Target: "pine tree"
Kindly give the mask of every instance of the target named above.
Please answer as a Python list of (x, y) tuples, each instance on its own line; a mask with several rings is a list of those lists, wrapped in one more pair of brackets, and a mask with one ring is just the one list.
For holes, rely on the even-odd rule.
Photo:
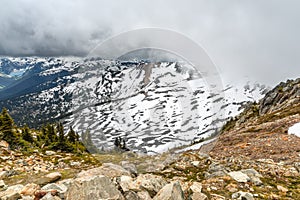
[(65, 134), (64, 136), (64, 131), (62, 123), (58, 123), (57, 127), (58, 131), (58, 142), (60, 145), (64, 145), (66, 143)]
[(2, 132), (1, 139), (5, 140), (7, 142), (11, 145), (15, 145), (17, 142), (16, 134), (15, 133), (13, 129), (14, 123), (13, 119), (11, 117), (8, 112), (6, 108), (3, 108), (1, 115), (1, 117), (0, 122), (1, 120), (0, 132)]
[(71, 144), (75, 144), (75, 143), (77, 140), (78, 142), (76, 133), (73, 129), (71, 125), (70, 128), (70, 129), (67, 135), (67, 138), (68, 142), (73, 143)]
[(47, 125), (46, 133), (46, 137), (49, 141), (48, 142), (49, 144), (57, 141), (58, 140), (56, 131), (55, 130), (54, 125), (48, 124)]
[(34, 142), (34, 139), (31, 133), (30, 132), (29, 128), (26, 124), (25, 126), (22, 130), (22, 137), (24, 140), (29, 142), (32, 143)]

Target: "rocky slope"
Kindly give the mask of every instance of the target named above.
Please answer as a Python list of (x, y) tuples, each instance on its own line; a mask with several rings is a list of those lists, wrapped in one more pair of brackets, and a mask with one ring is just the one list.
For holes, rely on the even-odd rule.
[[(281, 84), (271, 91), (260, 102), (249, 105), (247, 109), (235, 118), (228, 122), (218, 140), (202, 146), (200, 149), (181, 152), (177, 150), (169, 151), (158, 156), (141, 155), (132, 152), (104, 154), (100, 154), (88, 159), (79, 160), (71, 154), (67, 155), (53, 152), (37, 152), (33, 155), (25, 155), (9, 150), (3, 141), (1, 149), (1, 167), (0, 198), (5, 199), (71, 199), (113, 199), (142, 200), (146, 199), (165, 200), (190, 199), (194, 200), (211, 199), (217, 200), (230, 199), (250, 200), (255, 199), (287, 199), (291, 200), (300, 199), (300, 139), (287, 133), (289, 127), (300, 121), (299, 88), (300, 79)], [(38, 169), (32, 166), (43, 166)]]

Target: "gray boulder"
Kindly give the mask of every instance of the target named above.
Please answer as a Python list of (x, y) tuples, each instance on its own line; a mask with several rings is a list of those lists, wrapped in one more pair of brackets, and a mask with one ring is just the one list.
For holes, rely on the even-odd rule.
[(121, 193), (115, 186), (108, 177), (101, 175), (97, 176), (88, 176), (75, 179), (70, 185), (70, 186), (66, 194), (66, 200), (80, 199), (81, 200), (89, 200), (93, 199), (102, 200), (106, 199), (115, 200), (124, 200), (124, 198)]
[(110, 163), (104, 163), (101, 167), (95, 168), (80, 172), (81, 173), (77, 174), (77, 178), (79, 178), (89, 176), (95, 176), (102, 175), (113, 178), (115, 177), (119, 177), (124, 175), (129, 176), (131, 176), (131, 173), (127, 170), (122, 167), (121, 166)]
[(178, 182), (175, 182), (168, 184), (163, 187), (153, 199), (154, 200), (184, 200), (184, 195), (181, 187), (179, 183)]

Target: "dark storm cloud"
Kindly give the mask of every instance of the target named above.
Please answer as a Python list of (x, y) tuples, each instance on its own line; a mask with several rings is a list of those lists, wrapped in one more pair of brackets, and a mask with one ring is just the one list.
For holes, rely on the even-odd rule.
[(220, 0), (192, 0), (188, 1), (172, 0), (157, 1), (130, 0), (126, 1), (120, 0), (51, 0), (47, 1), (31, 0), (2, 0), (0, 10), (0, 55), (19, 56), (32, 55), (37, 56), (60, 56), (67, 55), (84, 56), (100, 42), (111, 36), (133, 29), (148, 27), (160, 27), (177, 31), (189, 37), (204, 47), (221, 72), (227, 72), (247, 75), (261, 81), (271, 82), (300, 76), (300, 58), (298, 54), (300, 50), (299, 40), (300, 28), (300, 18), (299, 14), (300, 2), (296, 0), (242, 0), (230, 0), (226, 1)]

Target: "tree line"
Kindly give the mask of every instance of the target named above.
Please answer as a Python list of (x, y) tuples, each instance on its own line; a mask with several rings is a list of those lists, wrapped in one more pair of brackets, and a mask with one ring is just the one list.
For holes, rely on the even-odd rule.
[[(87, 148), (85, 147), (84, 142), (91, 143), (87, 145), (92, 145), (92, 144), (91, 141), (84, 141), (80, 140), (79, 134), (73, 130), (72, 126), (70, 127), (68, 132), (65, 133), (62, 123), (49, 124), (42, 126), (39, 130), (35, 130), (31, 129), (26, 125), (22, 127), (15, 126), (14, 121), (7, 111), (7, 109), (3, 108), (0, 117), (0, 140), (4, 140), (9, 144), (11, 149), (15, 149), (28, 150), (35, 148), (40, 148), (48, 150), (59, 150), (65, 152), (80, 153), (87, 152)], [(85, 133), (85, 138), (90, 139), (90, 135), (87, 133)]]

